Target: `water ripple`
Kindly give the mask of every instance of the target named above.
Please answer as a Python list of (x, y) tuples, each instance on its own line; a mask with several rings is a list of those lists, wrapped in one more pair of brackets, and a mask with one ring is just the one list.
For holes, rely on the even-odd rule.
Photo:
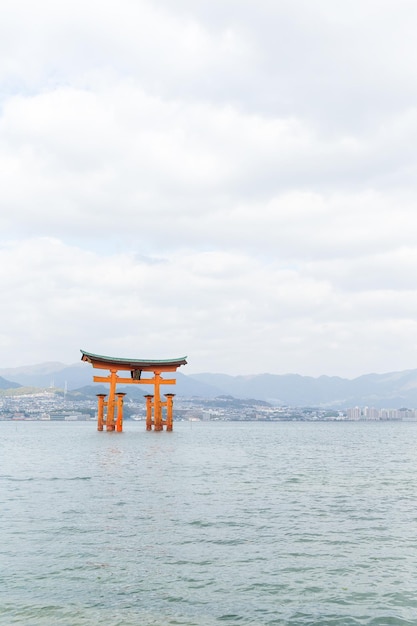
[(96, 626), (99, 622), (111, 626), (212, 626), (223, 623), (263, 626), (416, 626), (417, 600), (413, 584), (417, 567), (417, 542), (415, 538), (417, 478), (416, 424), (343, 424), (330, 423), (242, 424), (224, 423), (178, 424), (170, 436), (144, 432), (142, 424), (126, 423), (126, 433), (116, 438), (97, 432), (90, 423), (47, 424), (27, 423), (17, 425), (5, 422), (1, 426), (0, 523), (0, 624), (39, 626)]

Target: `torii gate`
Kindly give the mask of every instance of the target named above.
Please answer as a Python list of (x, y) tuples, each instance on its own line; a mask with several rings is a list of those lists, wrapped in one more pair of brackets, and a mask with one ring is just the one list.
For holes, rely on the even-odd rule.
[[(187, 364), (186, 357), (168, 360), (142, 360), (110, 357), (94, 354), (81, 350), (82, 355), (81, 360), (91, 363), (93, 368), (109, 370), (109, 376), (93, 376), (94, 382), (106, 383), (110, 384), (108, 399), (106, 394), (97, 394), (98, 400), (98, 415), (97, 430), (102, 432), (105, 424), (107, 431), (114, 431), (123, 432), (123, 400), (126, 393), (116, 393), (116, 384), (142, 384), (154, 386), (154, 394), (145, 395), (146, 401), (146, 430), (162, 431), (165, 425), (167, 431), (172, 431), (173, 423), (173, 399), (176, 394), (164, 394), (167, 401), (161, 401), (160, 384), (176, 385), (176, 379), (162, 379), (161, 372), (175, 372), (179, 366)], [(118, 370), (125, 371), (130, 371), (130, 378), (118, 377)], [(141, 378), (142, 372), (153, 372), (153, 377), (147, 378)], [(163, 407), (166, 407), (166, 418), (163, 417)], [(104, 409), (107, 408), (106, 415)]]

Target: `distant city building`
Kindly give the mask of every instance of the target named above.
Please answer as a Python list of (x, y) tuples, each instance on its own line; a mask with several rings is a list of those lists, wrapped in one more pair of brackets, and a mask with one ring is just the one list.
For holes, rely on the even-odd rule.
[(346, 420), (373, 420), (388, 421), (399, 420), (412, 421), (417, 420), (417, 409), (400, 408), (402, 409), (386, 408), (378, 409), (374, 407), (368, 407), (366, 406), (362, 408), (356, 406), (356, 407), (346, 409)]
[(65, 421), (66, 414), (64, 412), (56, 411), (52, 411), (54, 412), (50, 412), (50, 420), (53, 421)]
[(362, 413), (360, 407), (353, 407), (355, 408), (351, 408), (347, 409), (347, 419), (352, 420), (359, 420), (361, 417)]

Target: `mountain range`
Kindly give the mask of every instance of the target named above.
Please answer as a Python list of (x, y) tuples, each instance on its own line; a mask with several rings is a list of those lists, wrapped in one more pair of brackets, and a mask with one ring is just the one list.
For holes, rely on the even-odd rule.
[[(234, 376), (216, 373), (206, 373), (186, 375), (180, 372), (176, 372), (177, 386), (165, 386), (164, 392), (172, 392), (180, 396), (212, 398), (225, 394), (238, 398), (249, 398), (267, 401), (275, 405), (344, 407), (353, 406), (372, 406), (383, 408), (417, 407), (417, 369), (383, 374), (368, 374), (352, 379), (337, 377), (321, 376), (316, 378), (294, 374), (277, 375), (271, 374), (263, 374), (244, 376)], [(0, 369), (0, 389), (9, 389), (24, 386), (47, 388), (52, 387), (72, 391), (76, 390), (85, 395), (93, 395), (99, 392), (98, 386), (93, 384), (94, 370), (86, 362), (67, 365), (57, 362), (49, 362), (36, 365)], [(136, 387), (130, 386), (124, 390), (132, 397), (141, 397), (152, 390), (149, 386), (141, 385)]]

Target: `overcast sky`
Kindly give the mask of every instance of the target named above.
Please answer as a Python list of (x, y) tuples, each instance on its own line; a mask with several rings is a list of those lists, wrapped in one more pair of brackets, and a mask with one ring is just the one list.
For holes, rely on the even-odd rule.
[(172, 358), (188, 355), (189, 364), (182, 373), (221, 372), (232, 374), (289, 373), (354, 377), (365, 373), (417, 369), (417, 3), (413, 0), (102, 0), (53, 1), (3, 0), (0, 27), (0, 183), (1, 205), (0, 228), (0, 366), (11, 367), (49, 361), (78, 362), (80, 348), (102, 354), (140, 358)]

